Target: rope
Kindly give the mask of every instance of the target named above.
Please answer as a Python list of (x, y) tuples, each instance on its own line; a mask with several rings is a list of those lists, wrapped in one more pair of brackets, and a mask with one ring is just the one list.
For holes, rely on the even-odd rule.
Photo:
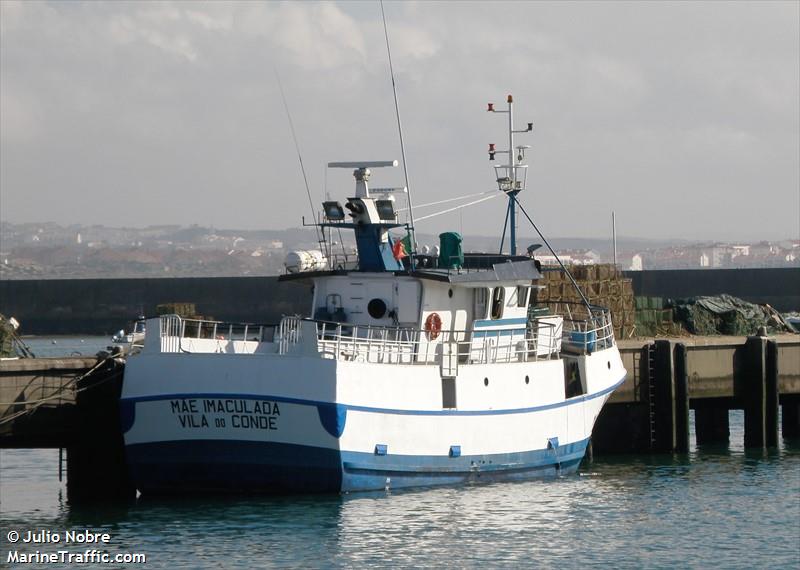
[[(32, 407), (14, 413), (9, 416), (0, 419), (0, 425), (8, 423), (15, 419), (24, 415), (32, 413), (44, 404), (49, 401), (62, 398), (64, 393), (69, 390), (76, 384), (89, 376), (108, 362), (116, 360), (118, 355), (109, 355), (104, 359), (99, 361), (91, 368), (81, 375), (73, 378), (60, 387), (58, 391), (44, 398), (11, 402), (0, 402), (0, 406), (19, 406), (32, 405)], [(115, 374), (111, 374), (101, 381), (86, 387), (72, 389), (73, 394), (78, 394), (101, 385), (117, 376), (119, 372)]]
[(590, 316), (592, 307), (575, 280), (572, 275), (560, 259), (548, 241), (541, 232), (523, 207), (515, 195), (509, 193), (509, 197), (518, 205), (520, 209), (537, 233), (547, 246), (562, 269), (566, 274), (572, 283), (588, 310)]

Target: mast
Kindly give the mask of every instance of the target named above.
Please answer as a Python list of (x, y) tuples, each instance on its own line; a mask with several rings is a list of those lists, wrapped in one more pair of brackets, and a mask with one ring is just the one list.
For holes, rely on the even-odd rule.
[(497, 153), (504, 153), (508, 155), (508, 161), (506, 165), (494, 165), (499, 190), (508, 195), (508, 203), (506, 217), (507, 221), (504, 225), (503, 236), (509, 229), (510, 245), (510, 255), (517, 255), (516, 234), (517, 225), (516, 220), (517, 209), (516, 196), (525, 188), (528, 165), (523, 164), (526, 149), (531, 147), (528, 145), (514, 146), (514, 134), (531, 132), (534, 126), (530, 121), (525, 129), (515, 130), (513, 126), (513, 97), (509, 94), (507, 98), (507, 110), (496, 110), (493, 103), (488, 103), (488, 112), (508, 114), (508, 150), (496, 150), (494, 143), (490, 143), (488, 152), (490, 161), (494, 160)]
[[(509, 146), (510, 151), (508, 155), (508, 171), (510, 175), (512, 183), (512, 188), (511, 193), (515, 196), (518, 192), (516, 189), (516, 170), (513, 163), (514, 159), (513, 153), (514, 145), (513, 114), (513, 97), (509, 94), (507, 99), (508, 105), (508, 114)], [(509, 197), (508, 208), (509, 206), (509, 217), (510, 255), (516, 255), (516, 202)]]
[(613, 262), (615, 269), (617, 266), (617, 247), (616, 230), (615, 211), (612, 211), (612, 230), (613, 252)]
[(407, 197), (410, 223), (409, 228), (410, 243), (412, 251), (408, 253), (410, 257), (410, 266), (413, 272), (416, 266), (417, 245), (411, 193), (403, 135), (396, 84), (392, 60), (386, 20), (383, 4), (383, 0), (380, 3), (384, 29), (390, 73), (392, 85), (401, 153)]

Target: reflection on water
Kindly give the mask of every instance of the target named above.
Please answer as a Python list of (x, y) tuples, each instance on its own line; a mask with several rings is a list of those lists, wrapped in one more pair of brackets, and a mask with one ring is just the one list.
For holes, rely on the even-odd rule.
[(339, 496), (247, 497), (198, 500), (142, 500), (129, 507), (74, 507), (64, 503), (64, 489), (57, 482), (57, 451), (3, 450), (0, 465), (0, 524), (1, 528), (104, 529), (111, 534), (113, 551), (142, 551), (148, 553), (148, 567), (246, 567), (264, 565), (283, 567), (438, 566), (573, 566), (603, 563), (619, 567), (740, 566), (796, 567), (800, 562), (800, 449), (788, 445), (773, 453), (748, 453), (719, 447), (711, 453), (696, 450), (687, 456), (619, 457), (600, 460), (585, 466), (578, 475), (551, 480)]

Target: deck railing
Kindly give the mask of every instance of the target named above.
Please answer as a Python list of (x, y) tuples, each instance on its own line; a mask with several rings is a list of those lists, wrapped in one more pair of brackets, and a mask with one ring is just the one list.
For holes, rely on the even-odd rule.
[[(410, 328), (386, 327), (321, 321), (292, 316), (284, 317), (278, 325), (238, 324), (182, 318), (176, 315), (160, 317), (160, 352), (203, 351), (196, 339), (214, 340), (216, 344), (237, 343), (252, 344), (271, 343), (273, 349), (261, 351), (288, 355), (303, 348), (330, 359), (388, 364), (429, 364), (441, 362), (445, 355), (454, 363), (466, 364), (514, 362), (557, 358), (560, 352), (588, 353), (615, 345), (609, 310), (593, 306), (590, 313), (581, 316), (578, 310), (569, 312), (562, 322), (552, 317), (532, 318), (525, 328), (505, 329), (441, 331), (434, 336), (428, 331)], [(241, 352), (256, 352), (252, 349)]]
[(588, 353), (613, 347), (615, 343), (614, 333), (610, 310), (602, 307), (592, 305), (588, 307), (582, 303), (562, 302), (549, 304), (552, 311), (564, 315), (563, 344), (564, 349), (571, 352)]
[(257, 342), (272, 341), (276, 326), (247, 323), (230, 323), (219, 321), (192, 319), (188, 319), (175, 315), (160, 316), (160, 336), (162, 352), (181, 352), (185, 350), (183, 340), (211, 340), (229, 342)]
[(556, 326), (551, 323), (541, 323), (539, 327), (510, 329), (441, 331), (433, 337), (428, 331), (408, 328), (386, 327), (315, 321), (317, 330), (317, 341), (320, 353), (326, 358), (378, 363), (427, 364), (440, 362), (444, 353), (463, 364), (511, 362), (557, 358), (561, 337), (555, 333)]

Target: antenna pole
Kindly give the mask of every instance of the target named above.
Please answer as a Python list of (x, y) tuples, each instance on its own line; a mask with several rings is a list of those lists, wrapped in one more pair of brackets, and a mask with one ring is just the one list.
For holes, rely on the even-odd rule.
[[(507, 99), (508, 105), (509, 136), (508, 169), (511, 180), (511, 194), (514, 195), (516, 191), (516, 168), (514, 168), (514, 153), (513, 118), (513, 98), (509, 94)], [(510, 255), (516, 255), (516, 201), (509, 196), (509, 214), (510, 236)]]
[(288, 105), (277, 68), (273, 67), (274, 71), (290, 127), (301, 170), (312, 215), (315, 222), (315, 230), (319, 244), (322, 250), (327, 251), (325, 240), (324, 231), (320, 231), (320, 228), (316, 225), (318, 222), (313, 203), (301, 153), (298, 141), (291, 116)]
[(393, 69), (388, 32), (384, 8), (383, 4), (383, 0), (380, 3), (384, 30), (394, 98), (395, 107), (401, 150), (405, 183), (407, 190), (407, 196), (410, 222), (409, 229), (410, 240), (412, 249), (410, 253), (410, 259), (411, 269), (415, 270), (415, 257), (417, 250), (417, 245), (414, 226), (413, 206), (411, 196), (411, 187), (408, 174), (407, 163), (398, 100), (395, 77)]
[(613, 252), (613, 262), (615, 269), (617, 266), (617, 249), (616, 228), (615, 215), (615, 211), (612, 211), (612, 230)]
[[(498, 110), (494, 108), (494, 103), (489, 102), (487, 111), (494, 113), (508, 113), (508, 150), (497, 150), (494, 143), (489, 144), (488, 153), (490, 161), (494, 161), (496, 153), (508, 153), (508, 162), (504, 165), (495, 165), (494, 169), (497, 177), (498, 189), (508, 196), (508, 204), (504, 229), (504, 236), (507, 227), (509, 229), (510, 239), (510, 255), (517, 255), (517, 249), (516, 237), (517, 231), (517, 212), (518, 202), (516, 197), (523, 190), (527, 180), (527, 171), (528, 165), (523, 164), (525, 151), (529, 146), (514, 147), (514, 133), (530, 133), (533, 129), (533, 122), (527, 122), (527, 128), (519, 130), (514, 130), (513, 115), (513, 97), (509, 94), (507, 98), (507, 110)], [(503, 243), (501, 240), (501, 254)]]

